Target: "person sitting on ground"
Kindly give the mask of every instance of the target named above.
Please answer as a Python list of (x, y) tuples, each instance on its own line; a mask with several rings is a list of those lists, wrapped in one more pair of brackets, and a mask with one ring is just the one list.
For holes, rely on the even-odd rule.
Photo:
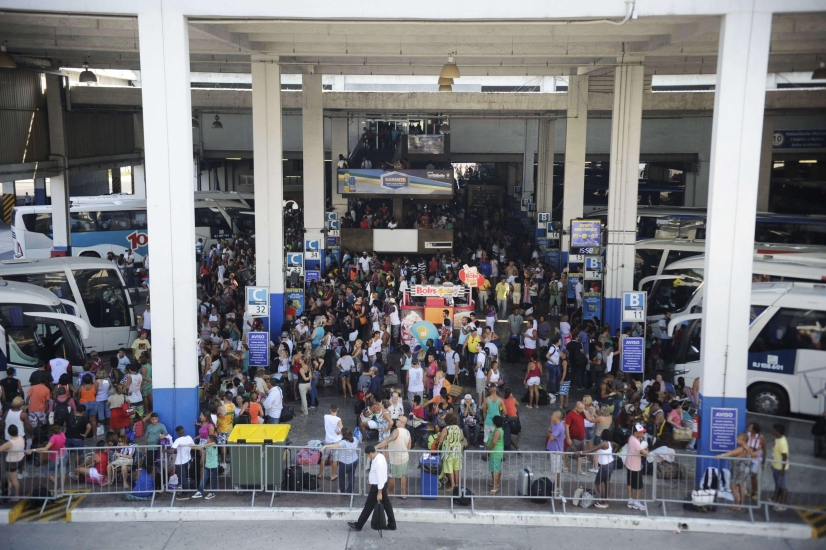
[(140, 460), (132, 492), (125, 495), (125, 501), (141, 501), (150, 500), (155, 489), (153, 472), (147, 466), (147, 460), (144, 458)]

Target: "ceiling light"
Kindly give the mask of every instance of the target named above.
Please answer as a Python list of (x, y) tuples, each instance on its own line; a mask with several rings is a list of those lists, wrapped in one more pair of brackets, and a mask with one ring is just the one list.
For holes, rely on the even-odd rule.
[(441, 77), (438, 80), (438, 84), (441, 85), (452, 85), (454, 82), (453, 78)]
[(450, 132), (450, 128), (449, 123), (445, 122), (440, 125), (439, 129), (439, 133), (444, 134), (449, 134)]
[(239, 161), (242, 159), (239, 157), (228, 157), (224, 159), (226, 160), (233, 161)]
[(448, 63), (444, 65), (440, 73), (440, 78), (449, 78), (454, 79), (460, 77), (460, 73), (455, 63), (452, 54), (448, 58)]
[(5, 69), (13, 69), (17, 68), (16, 62), (12, 58), (7, 52), (5, 45), (0, 45), (0, 68)]
[(223, 129), (223, 125), (220, 121), (220, 118), (217, 114), (214, 121), (211, 126), (214, 129)]
[(87, 62), (83, 64), (84, 69), (79, 76), (79, 82), (88, 84), (97, 83), (97, 77), (93, 72), (89, 70), (89, 66)]
[(819, 66), (812, 74), (811, 80), (817, 80), (826, 79), (826, 62), (820, 60)]
[(447, 92), (453, 91), (452, 90), (452, 86), (450, 85), (440, 85), (439, 87), (439, 91), (442, 92), (446, 91)]
[(192, 119), (192, 126), (194, 129), (198, 129), (200, 128), (200, 124), (197, 117), (193, 116)]

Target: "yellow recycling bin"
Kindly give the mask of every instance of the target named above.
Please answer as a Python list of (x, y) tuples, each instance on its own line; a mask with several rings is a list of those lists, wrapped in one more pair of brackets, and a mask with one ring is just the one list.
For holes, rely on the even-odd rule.
[[(244, 488), (262, 488), (266, 484), (268, 488), (282, 484), (283, 466), (283, 448), (290, 430), (290, 424), (240, 424), (235, 426), (229, 436), (231, 464), (231, 480), (233, 487)], [(263, 453), (258, 445), (264, 445)]]

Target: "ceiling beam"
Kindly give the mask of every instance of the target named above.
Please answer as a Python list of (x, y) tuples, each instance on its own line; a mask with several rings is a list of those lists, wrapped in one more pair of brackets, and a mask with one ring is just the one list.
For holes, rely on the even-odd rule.
[(194, 37), (198, 37), (202, 39), (217, 41), (239, 52), (249, 52), (249, 39), (246, 34), (230, 32), (227, 25), (202, 25), (189, 23), (190, 36), (190, 40)]

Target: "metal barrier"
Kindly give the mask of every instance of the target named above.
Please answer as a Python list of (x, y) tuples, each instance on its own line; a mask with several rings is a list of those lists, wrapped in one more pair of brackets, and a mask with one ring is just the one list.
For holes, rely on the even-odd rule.
[[(767, 458), (760, 486), (760, 504), (765, 506), (765, 513), (766, 521), (770, 521), (770, 509), (780, 512), (787, 508), (804, 512), (822, 512), (826, 506), (826, 481), (826, 467), (792, 462), (786, 463), (786, 469), (781, 478), (780, 473), (782, 469), (774, 469), (771, 458)], [(785, 495), (778, 494), (778, 486), (786, 486)]]
[[(67, 509), (71, 504), (73, 495), (81, 493), (85, 496), (94, 495), (125, 495), (124, 499), (131, 501), (150, 501), (150, 507), (154, 505), (156, 495), (164, 490), (166, 480), (164, 455), (161, 446), (131, 445), (127, 447), (107, 446), (92, 446), (67, 449), (67, 457), (64, 464), (69, 499)], [(135, 490), (135, 482), (142, 474), (150, 476), (153, 480), (153, 490)], [(136, 492), (142, 494), (151, 494), (147, 497), (136, 496)]]
[[(734, 511), (746, 510), (749, 514), (750, 520), (754, 523), (754, 511), (761, 506), (760, 500), (748, 497), (756, 490), (751, 485), (750, 471), (752, 458), (727, 458), (719, 459), (715, 456), (676, 454), (658, 455), (654, 463), (654, 475), (655, 499), (661, 503), (663, 515), (668, 515), (667, 503), (685, 504), (693, 499), (693, 491), (701, 491), (702, 478), (707, 468), (714, 468), (717, 473), (716, 489), (712, 489), (715, 493), (703, 495), (699, 493), (695, 495), (696, 503), (702, 504), (706, 503), (710, 506), (728, 508)], [(763, 472), (758, 472), (758, 486)]]
[[(250, 506), (254, 506), (256, 493), (261, 492), (265, 489), (265, 478), (269, 463), (264, 446), (259, 444), (231, 444), (219, 445), (198, 445), (191, 447), (189, 461), (185, 464), (175, 464), (177, 455), (174, 449), (166, 449), (167, 457), (165, 468), (167, 475), (164, 485), (172, 494), (171, 506), (178, 500), (201, 499), (210, 499), (220, 492), (231, 492), (236, 494), (251, 493)], [(173, 474), (177, 477), (178, 484), (169, 484)], [(206, 467), (214, 463), (215, 467)]]
[(10, 500), (14, 502), (21, 500), (43, 500), (40, 511), (41, 515), (48, 502), (62, 497), (65, 492), (65, 480), (62, 465), (67, 456), (64, 451), (59, 459), (57, 451), (47, 451), (41, 452), (36, 450), (30, 451), (6, 451), (0, 452), (0, 465), (2, 473), (2, 477), (8, 480), (8, 495), (0, 495), (0, 500)]
[[(580, 457), (573, 453), (538, 451), (488, 451), (466, 450), (463, 486), (472, 492), (472, 508), (475, 512), (477, 499), (517, 498), (540, 504), (550, 501), (551, 511), (555, 514), (557, 501), (561, 504), (563, 513), (567, 512), (568, 503), (585, 508), (594, 505), (601, 509), (610, 507), (610, 502), (624, 502), (628, 504), (631, 499), (628, 493), (628, 473), (615, 471), (618, 464), (615, 460), (600, 472), (592, 472), (597, 461), (596, 455), (590, 454)], [(654, 486), (645, 480), (645, 469), (641, 474), (634, 477), (634, 508), (644, 511), (648, 515), (648, 504), (654, 501)], [(639, 484), (639, 496), (636, 496), (636, 488)], [(583, 474), (579, 473), (581, 466)]]
[[(445, 470), (446, 465), (457, 475), (458, 479), (456, 486), (462, 487), (462, 476), (467, 463), (464, 451), (433, 451), (422, 449), (414, 449), (397, 451), (382, 449), (378, 452), (384, 456), (388, 464), (388, 495), (399, 499), (417, 498), (424, 500), (450, 499), (451, 512), (454, 508), (452, 485)], [(368, 493), (368, 482), (365, 480), (364, 493)]]
[(349, 496), (349, 506), (352, 510), (354, 496), (363, 494), (368, 460), (366, 460), (362, 449), (349, 449), (331, 448), (323, 452), (321, 449), (294, 445), (268, 445), (264, 449), (268, 466), (264, 473), (264, 491), (271, 493), (270, 508), (278, 495), (295, 493), (323, 495)]

